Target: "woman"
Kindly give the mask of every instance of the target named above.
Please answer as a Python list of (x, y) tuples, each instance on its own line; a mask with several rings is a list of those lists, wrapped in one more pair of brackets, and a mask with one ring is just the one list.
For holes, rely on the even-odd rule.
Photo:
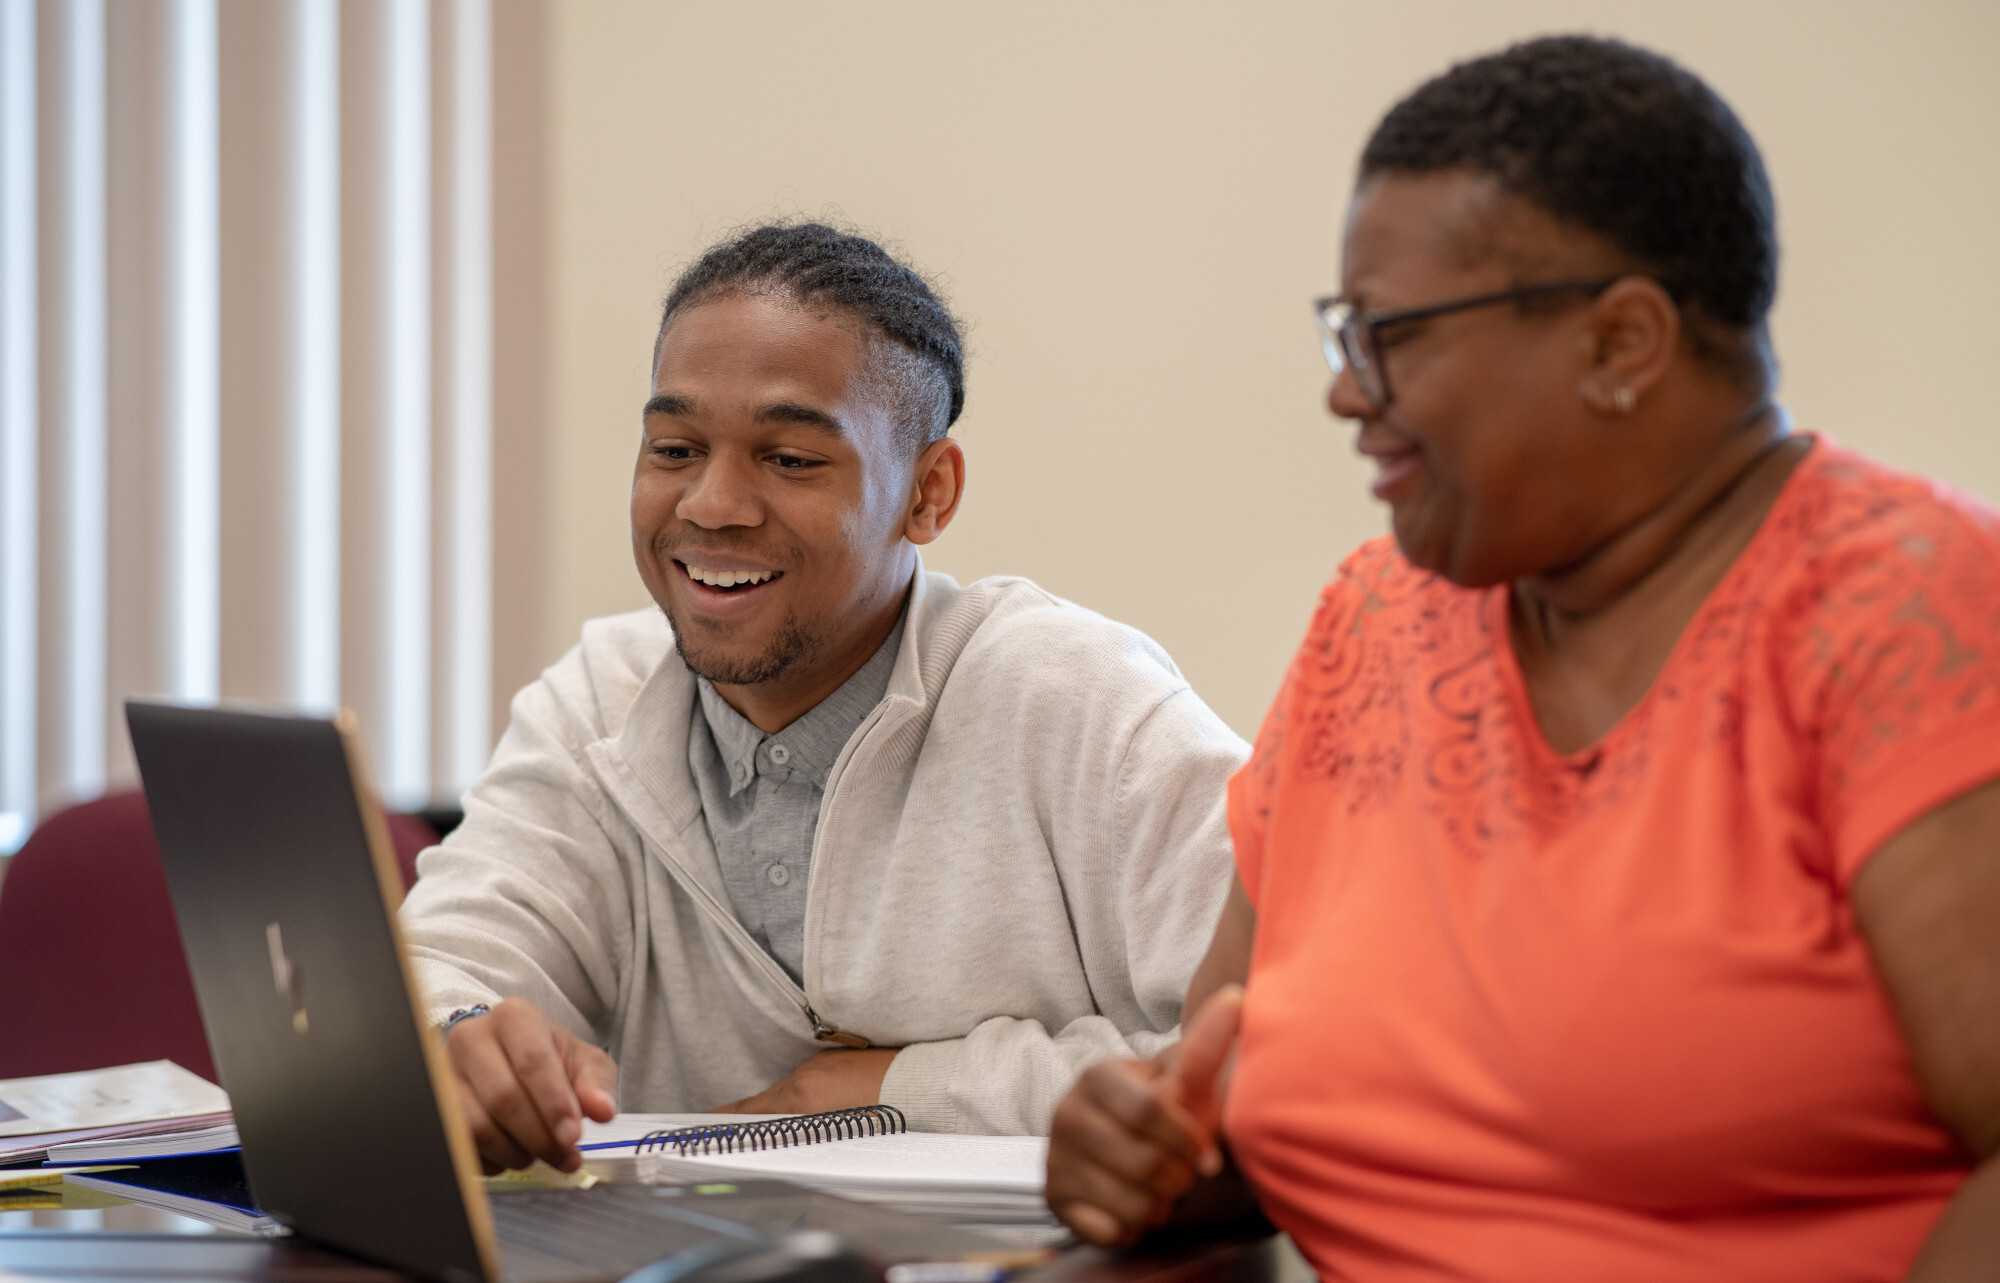
[(1560, 1280), (1989, 1278), (2000, 1268), (2000, 522), (1990, 509), (1790, 429), (1775, 403), (1765, 320), (1775, 291), (1776, 252), (1769, 184), (1754, 143), (1711, 89), (1667, 60), (1610, 40), (1540, 39), (1451, 69), (1391, 110), (1365, 148), (1345, 235), (1342, 295), (1322, 302), (1335, 415), (1355, 421), (1395, 534), (1351, 555), (1331, 584), (1229, 802), (1239, 877), (1187, 1002), (1195, 1016), (1178, 1054), (1092, 1069), (1056, 1113), (1048, 1182), (1051, 1206), (1085, 1239), (1120, 1243), (1185, 1210), (1198, 1174), (1236, 1169), (1324, 1277)]

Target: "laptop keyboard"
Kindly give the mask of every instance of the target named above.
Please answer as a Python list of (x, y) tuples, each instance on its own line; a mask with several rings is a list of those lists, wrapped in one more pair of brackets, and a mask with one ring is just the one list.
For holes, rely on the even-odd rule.
[(547, 1283), (616, 1278), (676, 1252), (725, 1239), (763, 1239), (756, 1231), (704, 1214), (683, 1200), (654, 1192), (658, 1187), (629, 1184), (608, 1184), (589, 1189), (522, 1190), (495, 1194), (488, 1200), (501, 1249), (503, 1276), (510, 1283)]

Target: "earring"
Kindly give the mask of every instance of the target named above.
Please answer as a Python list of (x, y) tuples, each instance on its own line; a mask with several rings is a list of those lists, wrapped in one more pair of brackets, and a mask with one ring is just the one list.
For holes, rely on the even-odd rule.
[(1612, 396), (1612, 403), (1615, 410), (1621, 415), (1630, 414), (1636, 407), (1636, 396), (1632, 388), (1628, 386), (1621, 386), (1615, 390)]

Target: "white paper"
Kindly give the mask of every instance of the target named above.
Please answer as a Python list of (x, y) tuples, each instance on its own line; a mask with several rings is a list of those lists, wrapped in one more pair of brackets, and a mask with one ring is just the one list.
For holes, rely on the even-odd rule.
[(211, 1114), (230, 1109), (228, 1098), (221, 1088), (167, 1060), (160, 1060), (105, 1069), (0, 1081), (0, 1136), (23, 1136), (46, 1132), (95, 1128)]
[[(662, 1169), (721, 1169), (737, 1175), (761, 1175), (848, 1189), (871, 1187), (952, 1191), (1014, 1193), (1039, 1196), (1044, 1180), (1048, 1142), (1040, 1137), (1011, 1137), (916, 1132), (855, 1138), (760, 1151), (696, 1155), (665, 1154), (657, 1157)], [(655, 1159), (650, 1155), (640, 1158), (642, 1168)]]
[(238, 1147), (240, 1141), (234, 1125), (225, 1124), (189, 1129), (177, 1129), (145, 1136), (122, 1135), (117, 1137), (49, 1144), (46, 1160), (50, 1164), (71, 1163), (89, 1163), (211, 1152)]
[(648, 1183), (772, 1178), (905, 1211), (973, 1225), (1046, 1225), (1054, 1222), (1043, 1196), (1047, 1146), (1046, 1138), (925, 1133), (906, 1133), (862, 1137), (759, 1151), (699, 1155), (653, 1152), (606, 1161), (594, 1154), (590, 1170), (609, 1179), (637, 1180)]
[(764, 1121), (787, 1116), (774, 1114), (696, 1114), (620, 1113), (606, 1124), (584, 1119), (579, 1144), (586, 1147), (598, 1144), (627, 1145), (657, 1131), (677, 1130), (683, 1128)]

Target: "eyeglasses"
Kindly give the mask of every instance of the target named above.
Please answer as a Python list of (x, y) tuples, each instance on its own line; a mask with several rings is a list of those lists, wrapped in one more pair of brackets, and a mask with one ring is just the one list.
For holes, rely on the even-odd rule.
[(1390, 405), (1392, 395), (1381, 353), (1379, 333), (1386, 328), (1478, 308), (1566, 293), (1596, 296), (1622, 277), (1592, 280), (1566, 280), (1530, 285), (1440, 303), (1370, 315), (1339, 295), (1315, 299), (1314, 303), (1324, 357), (1335, 378), (1350, 368), (1371, 409), (1378, 412)]

